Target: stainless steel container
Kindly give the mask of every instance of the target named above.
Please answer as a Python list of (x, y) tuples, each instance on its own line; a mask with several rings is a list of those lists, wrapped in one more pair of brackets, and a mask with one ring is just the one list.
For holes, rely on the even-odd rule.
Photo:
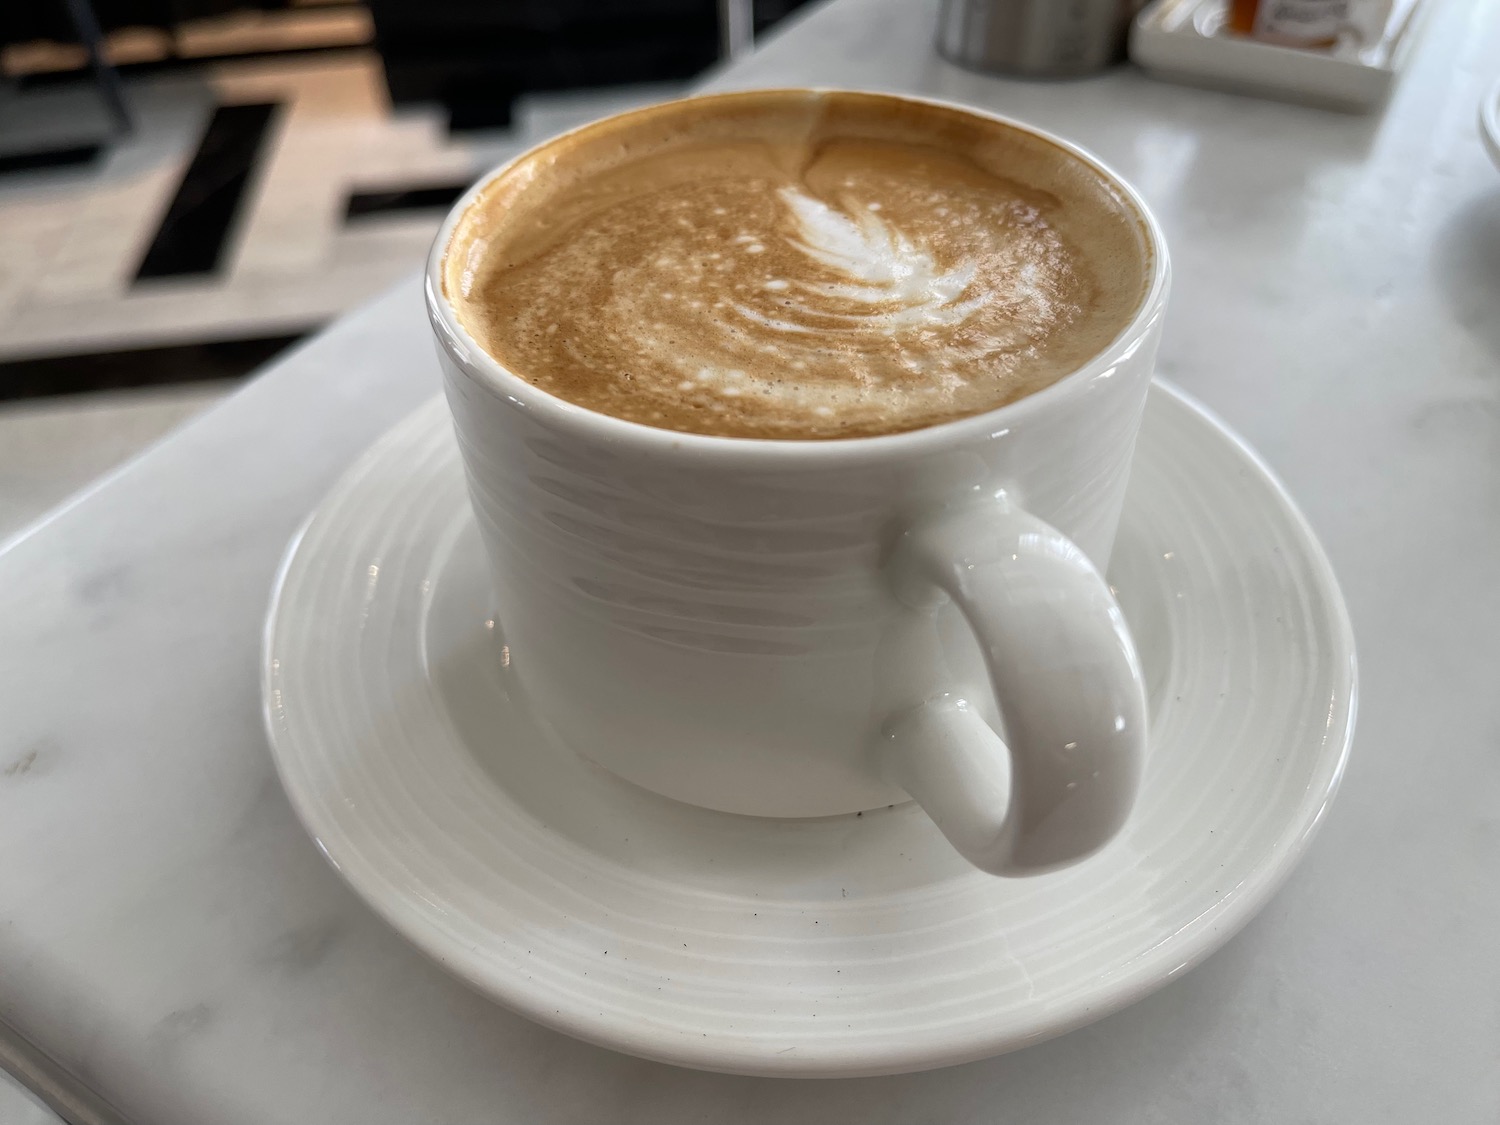
[(1124, 58), (1128, 26), (1144, 0), (944, 0), (938, 18), (937, 49), (946, 58), (965, 67), (1029, 77), (1069, 77), (1089, 74), (1105, 68)]

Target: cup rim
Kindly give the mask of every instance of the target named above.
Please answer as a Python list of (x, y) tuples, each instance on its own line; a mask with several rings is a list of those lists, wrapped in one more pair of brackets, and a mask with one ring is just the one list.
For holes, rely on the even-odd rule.
[[(755, 465), (792, 460), (813, 464), (848, 463), (933, 452), (974, 437), (997, 436), (1036, 414), (1086, 393), (1093, 384), (1114, 374), (1116, 366), (1133, 355), (1164, 310), (1171, 270), (1164, 234), (1139, 192), (1112, 168), (1089, 151), (1046, 130), (988, 110), (950, 100), (884, 91), (835, 87), (772, 87), (692, 95), (627, 111), (580, 125), (539, 142), (482, 175), (450, 208), (433, 242), (424, 273), (424, 297), (430, 322), (445, 354), (471, 381), (554, 430), (644, 454), (699, 454)], [(982, 118), (1032, 135), (1050, 143), (1092, 168), (1125, 198), (1140, 220), (1151, 255), (1151, 278), (1136, 313), (1108, 344), (1079, 368), (1042, 389), (991, 410), (916, 429), (870, 436), (814, 439), (729, 436), (670, 430), (608, 415), (555, 396), (507, 369), (466, 331), (442, 289), (443, 261), (458, 220), (494, 180), (542, 147), (606, 123), (686, 102), (738, 99), (763, 94), (831, 95), (845, 93), (927, 105)]]

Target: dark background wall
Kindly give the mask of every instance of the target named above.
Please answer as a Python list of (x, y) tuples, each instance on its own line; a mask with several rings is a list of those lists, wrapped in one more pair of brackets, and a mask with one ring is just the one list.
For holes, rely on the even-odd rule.
[[(526, 92), (688, 79), (717, 60), (720, 41), (717, 0), (367, 0), (363, 5), (374, 19), (375, 45), (383, 60), (393, 102), (438, 101), (450, 107), (454, 129), (500, 127), (509, 123), (512, 100)], [(273, 11), (308, 6), (305, 0), (94, 0), (90, 4), (105, 34), (125, 28), (173, 28), (187, 22), (247, 10)], [(10, 0), (0, 3), (0, 46), (37, 40), (74, 41), (77, 37), (64, 0)], [(805, 0), (753, 0), (756, 27), (762, 31), (802, 4)]]

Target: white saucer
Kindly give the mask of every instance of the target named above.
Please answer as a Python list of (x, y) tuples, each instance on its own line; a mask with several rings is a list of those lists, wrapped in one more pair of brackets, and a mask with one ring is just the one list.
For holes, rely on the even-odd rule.
[(1355, 682), (1351, 629), (1330, 568), (1304, 521), (1263, 466), (1217, 422), (1159, 383), (1152, 391), (1111, 576), (1135, 633), (1149, 681), (1154, 724), (1142, 800), (1121, 838), (1092, 860), (1054, 875), (1009, 882), (968, 869), (916, 806), (814, 821), (775, 821), (709, 812), (651, 795), (556, 747), (517, 693), (512, 654), (491, 615), (484, 565), (444, 404), (433, 401), (382, 438), (335, 487), (289, 550), (269, 615), (264, 680), (268, 729), (279, 774), (302, 821), (351, 887), (408, 939), (481, 992), (548, 1026), (622, 1051), (698, 1068), (783, 1076), (864, 1076), (958, 1063), (1020, 1047), (1093, 1021), (1143, 996), (1221, 945), (1264, 904), (1305, 850), (1339, 781), (1351, 737)]
[(1486, 93), (1481, 103), (1479, 114), (1479, 125), (1481, 138), (1493, 162), (1500, 168), (1500, 82), (1496, 82)]

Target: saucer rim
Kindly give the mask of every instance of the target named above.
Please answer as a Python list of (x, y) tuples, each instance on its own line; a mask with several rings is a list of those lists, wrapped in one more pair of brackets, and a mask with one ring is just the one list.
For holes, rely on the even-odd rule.
[(1160, 943), (1121, 967), (1112, 979), (1058, 1003), (1057, 1007), (1019, 1030), (1012, 1020), (985, 1036), (963, 1035), (961, 1043), (934, 1037), (896, 1048), (820, 1043), (818, 1054), (804, 1057), (767, 1054), (763, 1045), (730, 1034), (695, 1043), (673, 1029), (591, 1018), (587, 1012), (556, 1008), (542, 992), (528, 990), (504, 967), (458, 947), (404, 901), (388, 894), (357, 845), (316, 827), (321, 820), (311, 794), (290, 779), (273, 704), (275, 638), (289, 579), (307, 534), (334, 498), (403, 439), (418, 415), (434, 408), (431, 400), (406, 415), (355, 458), (294, 532), (277, 567), (262, 633), (261, 713), (276, 773), (301, 824), (326, 860), (366, 905), (439, 966), (487, 998), (543, 1026), (596, 1045), (654, 1061), (706, 1071), (768, 1077), (858, 1077), (907, 1073), (976, 1061), (1061, 1036), (1132, 1005), (1216, 952), (1246, 925), (1288, 879), (1320, 831), (1347, 769), (1357, 717), (1358, 671), (1352, 623), (1332, 565), (1304, 514), (1260, 455), (1197, 399), (1158, 376), (1152, 390), (1224, 441), (1267, 490), (1295, 537), (1323, 607), (1332, 648), (1321, 660), (1334, 682), (1329, 725), (1316, 771), (1323, 784), (1310, 785), (1261, 863), (1234, 889)]
[(1478, 115), (1479, 132), (1484, 146), (1495, 166), (1500, 169), (1500, 80), (1498, 80), (1488, 88), (1480, 103)]

